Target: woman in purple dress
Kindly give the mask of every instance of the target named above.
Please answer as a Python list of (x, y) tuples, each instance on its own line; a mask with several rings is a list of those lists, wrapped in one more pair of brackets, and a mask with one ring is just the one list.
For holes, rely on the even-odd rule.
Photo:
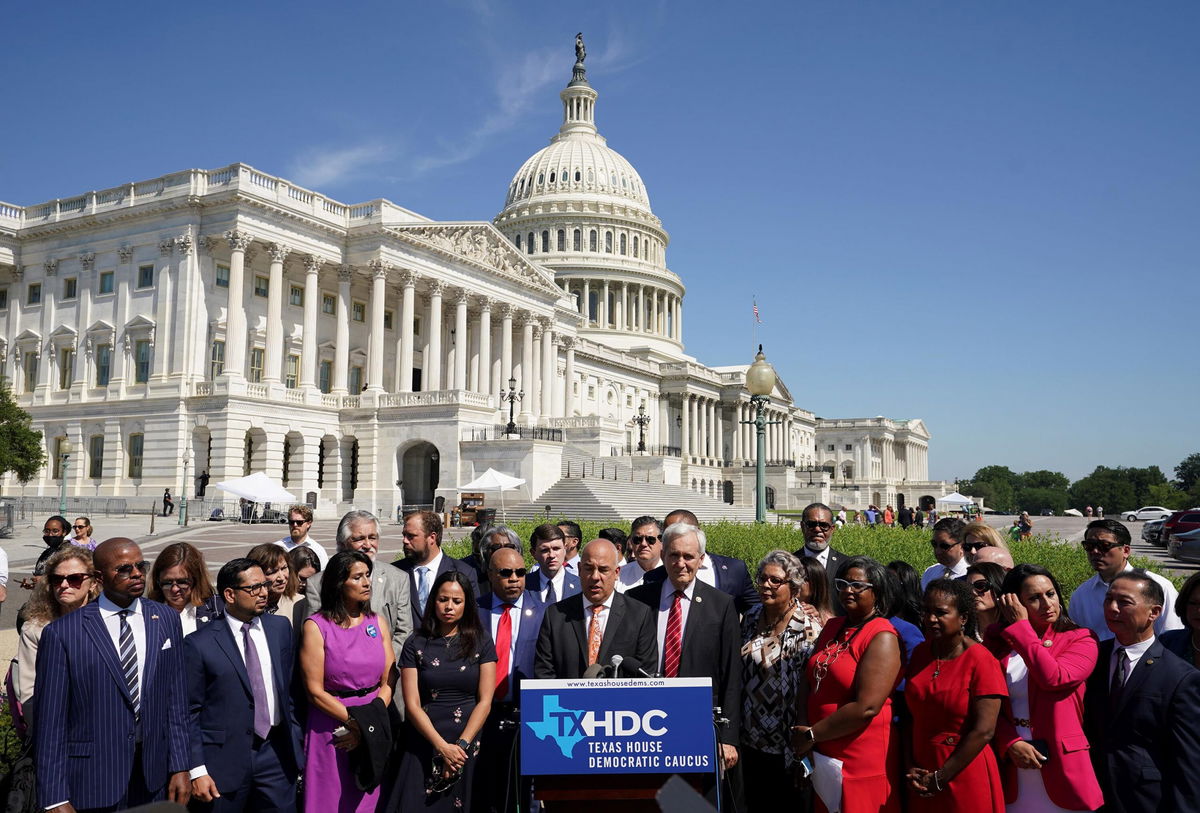
[(359, 551), (342, 551), (331, 558), (323, 576), (320, 595), (322, 609), (304, 623), (300, 663), (310, 701), (305, 738), (306, 761), (304, 787), (305, 810), (315, 813), (374, 813), (379, 800), (379, 787), (368, 793), (358, 789), (350, 765), (349, 752), (361, 745), (361, 734), (347, 707), (369, 704), (378, 696), (386, 706), (392, 702), (395, 680), (391, 633), (384, 620), (370, 610), (372, 561)]

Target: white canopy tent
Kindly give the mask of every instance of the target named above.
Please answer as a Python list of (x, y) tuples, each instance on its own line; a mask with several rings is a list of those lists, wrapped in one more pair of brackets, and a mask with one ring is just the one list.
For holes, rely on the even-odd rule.
[(938, 497), (936, 501), (939, 508), (945, 507), (950, 508), (963, 508), (974, 504), (974, 500), (961, 494), (957, 491), (941, 497)]
[(281, 503), (292, 504), (298, 501), (297, 497), (287, 491), (278, 483), (270, 478), (264, 472), (255, 472), (248, 476), (218, 483), (217, 488), (238, 497), (257, 503)]
[(484, 492), (493, 491), (499, 493), (501, 505), (501, 516), (504, 517), (504, 491), (517, 489), (526, 484), (526, 480), (499, 472), (492, 468), (488, 468), (484, 473), (472, 481), (459, 487), (459, 491), (480, 491)]

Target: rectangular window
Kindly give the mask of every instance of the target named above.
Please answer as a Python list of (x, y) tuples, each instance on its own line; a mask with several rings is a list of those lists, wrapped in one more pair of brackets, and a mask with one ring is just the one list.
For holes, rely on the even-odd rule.
[(302, 286), (290, 285), (289, 303), (294, 306), (304, 306), (304, 290)]
[(336, 315), (336, 299), (334, 295), (326, 294), (322, 294), (322, 313), (329, 315)]
[(363, 390), (363, 368), (360, 366), (354, 366), (350, 368), (349, 379), (349, 390), (350, 394), (357, 394)]
[(78, 285), (78, 278), (70, 277), (63, 280), (63, 300), (73, 300), (77, 297)]
[(64, 437), (55, 437), (54, 442), (52, 476), (52, 480), (62, 480), (62, 469), (63, 447), (67, 439)]
[(352, 304), (352, 320), (358, 322), (365, 322), (365, 303), (355, 301)]
[(114, 292), (114, 271), (105, 271), (100, 273), (99, 278), (99, 283), (98, 294), (110, 294)]
[(256, 275), (254, 278), (254, 296), (267, 297), (269, 293), (269, 277)]
[(413, 330), (414, 336), (421, 336), (421, 317), (414, 317), (413, 323), (414, 327)]
[(210, 371), (209, 378), (214, 379), (223, 374), (225, 358), (225, 341), (213, 341), (210, 353)]
[(151, 264), (139, 266), (137, 272), (137, 288), (148, 288), (154, 286), (154, 266)]
[(24, 354), (24, 392), (29, 393), (33, 392), (37, 385), (39, 369), (39, 361), (40, 357), (37, 352), (31, 351)]
[(105, 387), (109, 384), (111, 373), (112, 349), (112, 344), (99, 344), (96, 349), (96, 387)]
[(8, 308), (8, 288), (0, 288), (0, 311), (6, 311)]
[(144, 435), (140, 433), (134, 433), (129, 436), (128, 451), (129, 454), (128, 477), (132, 479), (140, 479), (142, 476), (143, 465)]
[(261, 383), (263, 377), (265, 350), (262, 348), (252, 348), (250, 352), (250, 368), (249, 381), (253, 383)]
[(89, 477), (93, 479), (101, 479), (103, 475), (104, 439), (103, 435), (95, 435), (90, 437), (89, 442)]
[(385, 330), (393, 330), (393, 311), (389, 310), (384, 310), (384, 326)]
[(147, 383), (150, 372), (151, 342), (145, 339), (135, 341), (135, 383)]
[(298, 385), (298, 379), (300, 367), (300, 356), (295, 354), (289, 354), (287, 358), (287, 363), (285, 379), (285, 386), (290, 389), (295, 389)]
[(59, 389), (68, 389), (73, 385), (74, 362), (75, 352), (73, 349), (63, 348), (60, 349), (58, 358), (59, 364)]
[(845, 444), (844, 447), (844, 451), (848, 451), (846, 452), (852, 451), (852, 444)]
[(319, 387), (322, 393), (330, 393), (332, 389), (332, 361), (324, 360), (319, 363)]
[(827, 446), (827, 451), (831, 452), (834, 451), (835, 447), (832, 443)]
[(42, 285), (39, 283), (30, 283), (27, 289), (27, 305), (37, 305), (41, 303), (42, 297)]
[(228, 288), (230, 283), (230, 271), (229, 267), (225, 265), (217, 264), (215, 270), (215, 285), (218, 287), (224, 287)]

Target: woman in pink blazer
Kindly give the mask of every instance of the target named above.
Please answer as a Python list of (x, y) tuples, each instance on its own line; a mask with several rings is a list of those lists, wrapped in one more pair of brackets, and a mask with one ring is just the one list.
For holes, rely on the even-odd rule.
[(1037, 565), (1021, 564), (1005, 577), (1001, 599), (1002, 621), (989, 628), (985, 641), (1004, 667), (1010, 693), (1003, 706), (993, 743), (1000, 758), (1008, 813), (1097, 810), (1104, 800), (1089, 755), (1090, 746), (1082, 728), (1084, 686), (1097, 661), (1098, 644), (1093, 633), (1069, 620), (1058, 583), (1049, 571)]

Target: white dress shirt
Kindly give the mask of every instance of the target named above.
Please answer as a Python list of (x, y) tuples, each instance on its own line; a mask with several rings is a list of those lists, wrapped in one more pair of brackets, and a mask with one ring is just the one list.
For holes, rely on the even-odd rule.
[[(587, 647), (589, 640), (588, 635), (593, 616), (593, 605), (586, 596), (581, 593), (580, 598), (582, 602), (584, 610), (583, 626), (584, 634), (584, 643)], [(614, 596), (616, 591), (614, 590), (601, 605), (606, 608), (599, 613), (600, 636), (602, 641), (606, 629), (607, 621), (611, 611)]]
[[(436, 580), (443, 555), (440, 549), (437, 554), (431, 561), (424, 565), (418, 565), (413, 568), (413, 581), (419, 596), (420, 592), (421, 577), (420, 570), (423, 568), (427, 570), (426, 578), (426, 582), (429, 593), (426, 601), (434, 599), (433, 586)], [(427, 608), (423, 607), (419, 609), (423, 612)]]
[(939, 563), (935, 563), (924, 571), (921, 581), (922, 590), (924, 590), (930, 582), (940, 578), (958, 579), (965, 576), (969, 565), (965, 557), (961, 557), (956, 564), (948, 568)]
[(307, 535), (300, 543), (295, 543), (289, 535), (275, 542), (282, 547), (288, 552), (298, 547), (307, 547), (314, 551), (320, 563), (322, 572), (326, 567), (329, 559), (329, 555), (320, 544), (311, 539), (311, 536)]
[(1108, 673), (1110, 686), (1116, 669), (1119, 662), (1118, 658), (1121, 651), (1125, 652), (1130, 664), (1126, 679), (1131, 676), (1141, 658), (1155, 641), (1155, 635), (1145, 640), (1122, 648), (1119, 642), (1114, 642), (1113, 652), (1111, 653)]
[[(1114, 637), (1105, 620), (1104, 603), (1109, 584), (1103, 581), (1097, 573), (1078, 587), (1071, 595), (1069, 605), (1069, 616), (1076, 623), (1093, 631), (1102, 642)], [(1154, 623), (1154, 631), (1157, 636), (1168, 630), (1184, 628), (1182, 622), (1176, 614), (1174, 608), (1177, 592), (1173, 584), (1159, 574), (1147, 571), (1147, 575), (1162, 587), (1164, 594), (1164, 604), (1162, 613)], [(1124, 572), (1134, 569), (1127, 562)]]
[(619, 569), (616, 589), (622, 593), (642, 584), (647, 573), (662, 564), (661, 559), (653, 564), (648, 570), (643, 570), (641, 564), (636, 560), (624, 564)]
[[(665, 639), (669, 615), (674, 599), (676, 588), (668, 578), (662, 584), (659, 606), (657, 616), (657, 640), (660, 657), (658, 668), (659, 674), (665, 674)], [(686, 627), (687, 620), (695, 589), (695, 579), (685, 588), (683, 598), (680, 603), (680, 617), (681, 623), (680, 634), (681, 645)]]
[(823, 568), (828, 569), (829, 549), (828, 545), (822, 550), (818, 552), (806, 546), (802, 549), (803, 557), (812, 558), (819, 562)]
[(700, 566), (696, 574), (696, 578), (711, 587), (718, 588), (716, 572), (712, 565), (712, 560), (707, 554), (702, 557)]
[(563, 591), (565, 584), (565, 568), (560, 568), (556, 574), (547, 582), (540, 591), (540, 598), (544, 604), (548, 599), (549, 584), (553, 584), (554, 588), (554, 593), (556, 601), (564, 599)]
[[(144, 694), (143, 683), (147, 646), (145, 618), (142, 612), (142, 602), (136, 598), (127, 608), (120, 608), (102, 592), (98, 600), (100, 615), (108, 631), (119, 661), (120, 661), (120, 622), (119, 613), (125, 610), (132, 611), (127, 620), (132, 633), (137, 660), (139, 691)], [(172, 645), (180, 645), (182, 642), (172, 642)]]
[(198, 626), (197, 621), (197, 605), (189, 603), (180, 614), (180, 618), (184, 637), (195, 632)]
[[(511, 677), (515, 662), (515, 654), (520, 628), (520, 620), (523, 609), (523, 591), (512, 603), (513, 607), (507, 611), (510, 617), (511, 627), (511, 633), (509, 650), (508, 671), (510, 679), (507, 694), (503, 697), (494, 698), (498, 701), (509, 702), (513, 699), (514, 687)], [(497, 641), (497, 635), (500, 618), (504, 612), (503, 608), (504, 600), (493, 594), (492, 606), (490, 618), (490, 630), (493, 641)]]

